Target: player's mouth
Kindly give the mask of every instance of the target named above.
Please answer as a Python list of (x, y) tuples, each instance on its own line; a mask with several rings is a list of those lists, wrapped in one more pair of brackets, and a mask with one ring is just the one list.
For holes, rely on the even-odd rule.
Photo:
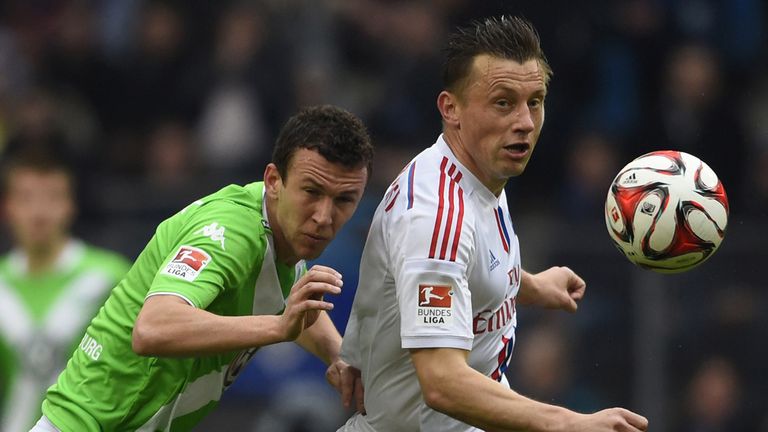
[(324, 243), (328, 241), (329, 239), (328, 237), (316, 235), (317, 234), (304, 233), (305, 239), (306, 237), (311, 244), (315, 244)]
[(528, 143), (522, 142), (520, 143), (508, 144), (503, 147), (507, 155), (512, 158), (517, 160), (521, 160), (525, 158), (529, 153), (532, 146)]

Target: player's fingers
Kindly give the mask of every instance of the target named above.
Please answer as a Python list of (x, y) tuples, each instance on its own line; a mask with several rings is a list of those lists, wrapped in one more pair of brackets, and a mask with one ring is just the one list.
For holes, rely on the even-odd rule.
[(300, 312), (306, 312), (314, 310), (324, 310), (329, 311), (333, 309), (334, 305), (329, 302), (318, 300), (306, 300), (301, 303), (298, 307)]
[(576, 312), (578, 308), (578, 304), (576, 302), (572, 297), (568, 297), (565, 306), (565, 310), (569, 312)]
[(648, 427), (648, 422), (647, 418), (627, 410), (622, 410), (622, 416), (626, 419), (628, 423), (641, 431), (646, 431)]
[(307, 273), (313, 272), (326, 273), (331, 274), (335, 276), (340, 279), (342, 277), (341, 273), (330, 267), (319, 265), (315, 265), (311, 267)]
[(305, 285), (296, 293), (299, 298), (304, 299), (319, 299), (322, 295), (327, 294), (338, 294), (341, 292), (341, 288), (338, 286), (333, 284), (317, 282), (310, 282)]
[(354, 389), (354, 377), (350, 372), (349, 368), (345, 368), (340, 370), (340, 388), (342, 403), (345, 408), (349, 408), (351, 406)]
[(364, 403), (364, 390), (361, 377), (356, 376), (354, 380), (355, 389), (354, 392), (356, 400), (356, 410), (362, 414), (366, 414)]
[(328, 271), (318, 270), (314, 268), (309, 271), (303, 275), (300, 281), (331, 281), (342, 280), (343, 278), (341, 274), (333, 270)]
[(333, 387), (338, 390), (340, 390), (340, 378), (339, 374), (338, 369), (335, 364), (331, 364), (327, 369), (325, 374), (327, 382)]
[(333, 285), (339, 287), (343, 286), (343, 280), (335, 275), (330, 273), (324, 272), (312, 272), (305, 275), (296, 283), (292, 289), (292, 291), (300, 291), (310, 284), (315, 283), (323, 283)]
[(578, 296), (577, 300), (583, 297), (586, 287), (586, 282), (578, 275), (574, 271), (568, 267), (562, 267), (563, 270), (567, 272), (568, 276), (568, 289), (572, 296)]

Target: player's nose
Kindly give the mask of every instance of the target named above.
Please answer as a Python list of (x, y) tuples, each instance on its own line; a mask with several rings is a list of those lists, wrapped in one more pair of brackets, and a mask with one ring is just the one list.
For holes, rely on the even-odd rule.
[(513, 126), (515, 132), (527, 134), (531, 132), (535, 129), (535, 125), (531, 111), (527, 104), (521, 104), (521, 107), (517, 110)]
[(318, 225), (323, 226), (332, 224), (333, 218), (333, 201), (330, 197), (326, 197), (318, 201), (313, 208), (312, 217), (313, 222)]

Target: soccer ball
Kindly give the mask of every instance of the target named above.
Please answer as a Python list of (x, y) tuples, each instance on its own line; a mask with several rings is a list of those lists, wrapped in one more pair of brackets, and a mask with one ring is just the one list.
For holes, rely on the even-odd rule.
[(608, 192), (605, 207), (605, 221), (611, 239), (630, 261), (641, 267), (662, 273), (676, 273), (686, 271), (700, 264), (715, 252), (723, 239), (727, 224), (729, 207), (725, 190), (714, 171), (697, 157), (678, 151), (655, 151), (639, 157), (625, 166), (614, 179)]

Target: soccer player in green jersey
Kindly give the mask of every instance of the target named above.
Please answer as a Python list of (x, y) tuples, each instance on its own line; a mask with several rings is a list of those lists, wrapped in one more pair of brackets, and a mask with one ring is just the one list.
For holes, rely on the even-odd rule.
[(356, 117), (341, 109), (327, 106), (307, 108), (288, 120), (277, 139), (272, 161), (265, 169), (263, 182), (230, 186), (194, 202), (159, 225), (156, 232), (125, 278), (119, 283), (91, 323), (69, 363), (55, 385), (49, 389), (42, 407), (43, 416), (32, 431), (189, 431), (217, 403), (224, 389), (231, 384), (258, 347), (292, 339), (329, 365), (328, 380), (341, 391), (344, 402), (350, 404), (359, 374), (339, 359), (341, 338), (326, 312), (334, 306), (322, 296), (341, 292), (341, 275), (329, 267), (315, 266), (307, 272), (303, 260), (317, 258), (358, 206), (370, 173), (373, 149), (364, 126)]
[(0, 258), (0, 402), (0, 431), (15, 432), (28, 430), (41, 415), (40, 407), (45, 390), (53, 383), (82, 337), (83, 330), (115, 285), (128, 271), (129, 263), (118, 255), (89, 245), (73, 237), (70, 228), (75, 214), (74, 179), (67, 167), (50, 155), (24, 153), (7, 160), (3, 170), (3, 210), (13, 243), (12, 250)]

